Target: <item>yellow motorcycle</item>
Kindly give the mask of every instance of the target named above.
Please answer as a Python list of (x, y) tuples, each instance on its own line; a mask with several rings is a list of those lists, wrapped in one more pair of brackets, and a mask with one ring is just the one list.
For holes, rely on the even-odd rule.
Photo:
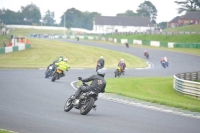
[(57, 68), (55, 72), (53, 73), (52, 82), (56, 81), (55, 80), (60, 78), (61, 76), (62, 78), (63, 72), (61, 69)]
[(116, 76), (120, 77), (122, 73), (122, 71), (120, 67), (117, 67), (117, 68), (114, 73), (115, 73), (115, 77), (118, 77)]

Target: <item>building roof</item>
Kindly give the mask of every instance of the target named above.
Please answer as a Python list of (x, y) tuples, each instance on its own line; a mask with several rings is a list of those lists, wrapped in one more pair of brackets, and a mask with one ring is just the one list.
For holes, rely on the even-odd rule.
[(150, 20), (146, 17), (141, 17), (137, 16), (133, 17), (123, 16), (96, 16), (94, 17), (95, 25), (111, 25), (126, 26), (144, 26), (142, 27), (152, 26), (150, 27), (154, 26), (152, 22), (150, 22)]
[(200, 19), (200, 12), (196, 11), (197, 12), (193, 12), (189, 11), (191, 12), (185, 12), (187, 13), (179, 18), (181, 19)]
[(178, 21), (180, 17), (181, 16), (178, 16), (176, 17), (170, 21), (168, 22), (171, 23), (178, 23)]

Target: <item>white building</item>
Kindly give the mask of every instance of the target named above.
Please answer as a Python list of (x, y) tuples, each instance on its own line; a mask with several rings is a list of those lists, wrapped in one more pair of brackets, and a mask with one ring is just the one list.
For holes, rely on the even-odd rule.
[(134, 16), (136, 17), (120, 16), (96, 16), (94, 17), (93, 26), (93, 31), (104, 33), (121, 32), (145, 32), (150, 30), (154, 30), (154, 24), (146, 17)]

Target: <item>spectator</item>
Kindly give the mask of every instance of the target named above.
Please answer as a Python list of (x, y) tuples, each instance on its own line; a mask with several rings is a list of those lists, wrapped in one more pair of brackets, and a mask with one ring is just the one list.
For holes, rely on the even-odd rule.
[(6, 40), (4, 40), (3, 43), (3, 47), (6, 47), (7, 43), (6, 45)]

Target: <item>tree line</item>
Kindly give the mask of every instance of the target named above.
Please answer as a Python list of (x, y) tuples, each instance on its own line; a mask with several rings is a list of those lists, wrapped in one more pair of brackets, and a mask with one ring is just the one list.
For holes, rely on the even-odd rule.
[[(90, 30), (94, 29), (93, 28), (93, 19), (95, 15), (101, 15), (101, 13), (95, 12), (91, 12), (85, 11), (87, 12), (82, 12), (74, 8), (68, 9), (65, 11), (61, 17), (61, 20), (59, 24), (56, 24), (55, 21), (54, 17), (55, 13), (49, 10), (46, 11), (44, 16), (42, 17), (40, 9), (34, 4), (32, 3), (25, 6), (21, 6), (20, 10), (16, 12), (13, 11), (9, 9), (0, 9), (0, 23), (8, 24), (25, 25), (35, 25), (56, 26), (64, 26), (68, 28), (74, 27), (78, 28), (82, 28)], [(155, 6), (149, 1), (145, 1), (139, 5), (137, 10), (134, 13), (132, 10), (128, 10), (123, 13), (119, 13), (115, 15), (117, 16), (139, 16), (148, 17), (151, 22), (155, 24), (157, 24), (156, 22), (157, 14), (157, 10)], [(180, 1), (175, 1), (175, 3), (181, 6), (178, 10), (178, 13), (182, 13), (184, 11), (200, 11), (200, 0), (184, 0)], [(157, 25), (164, 26), (168, 22), (162, 22)]]

